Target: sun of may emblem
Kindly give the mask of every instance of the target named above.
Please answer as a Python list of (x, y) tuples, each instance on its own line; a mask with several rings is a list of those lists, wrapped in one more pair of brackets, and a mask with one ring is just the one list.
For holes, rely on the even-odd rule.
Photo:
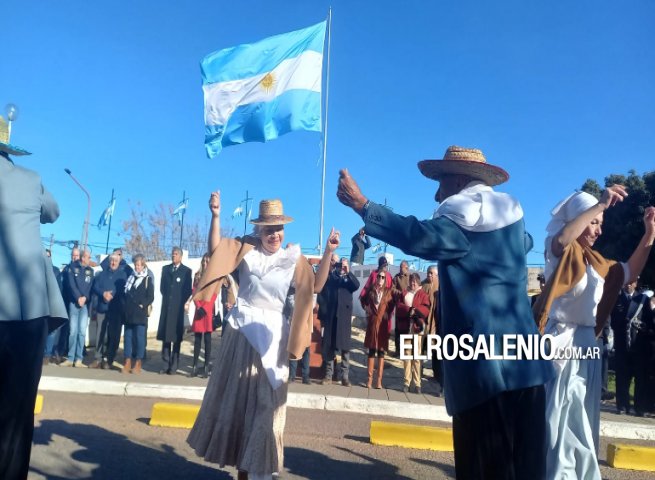
[(275, 83), (275, 79), (272, 73), (267, 73), (262, 79), (260, 83), (264, 90), (268, 93), (272, 90), (273, 86)]

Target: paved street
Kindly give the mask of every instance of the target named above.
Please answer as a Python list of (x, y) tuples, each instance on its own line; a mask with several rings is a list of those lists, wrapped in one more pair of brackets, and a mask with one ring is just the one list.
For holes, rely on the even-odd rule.
[[(198, 459), (184, 441), (189, 430), (150, 427), (147, 423), (154, 399), (45, 392), (44, 410), (37, 418), (30, 479), (130, 479), (153, 478), (158, 480), (187, 478), (226, 479), (236, 478), (233, 468), (219, 469)], [(448, 453), (374, 446), (369, 443), (369, 424), (374, 417), (368, 415), (289, 409), (286, 430), (285, 469), (280, 478), (291, 479), (442, 479), (454, 478), (453, 454)], [(621, 471), (602, 466), (603, 477), (609, 479), (655, 479), (655, 474)], [(604, 439), (600, 455), (604, 458), (608, 439)], [(433, 422), (419, 421), (414, 423), (439, 425)]]

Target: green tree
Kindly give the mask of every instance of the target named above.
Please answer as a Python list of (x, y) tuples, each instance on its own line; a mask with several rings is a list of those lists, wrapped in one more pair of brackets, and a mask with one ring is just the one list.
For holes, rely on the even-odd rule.
[[(602, 229), (603, 233), (596, 243), (595, 248), (607, 258), (623, 261), (627, 261), (639, 242), (644, 232), (643, 215), (645, 208), (651, 205), (655, 205), (655, 172), (650, 172), (640, 176), (633, 170), (629, 170), (628, 175), (616, 174), (611, 174), (606, 177), (604, 183), (605, 187), (615, 184), (621, 184), (627, 188), (628, 196), (624, 201), (605, 211)], [(641, 283), (655, 289), (655, 254), (651, 254), (641, 276)], [(587, 192), (599, 198), (602, 192), (600, 185), (594, 179), (588, 179), (582, 186), (582, 190)]]

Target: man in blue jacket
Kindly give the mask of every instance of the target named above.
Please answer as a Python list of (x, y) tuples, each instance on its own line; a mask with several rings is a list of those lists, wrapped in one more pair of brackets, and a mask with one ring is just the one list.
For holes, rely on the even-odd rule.
[[(489, 343), (494, 334), (496, 352), (502, 351), (503, 334), (511, 334), (526, 337), (537, 334), (527, 294), (526, 254), (533, 245), (524, 228), (523, 214), (520, 204), (509, 195), (495, 192), (491, 187), (506, 181), (510, 176), (502, 169), (488, 163), (480, 150), (451, 146), (442, 160), (423, 160), (417, 165), (424, 175), (441, 183), (434, 199), (441, 203), (432, 220), (420, 221), (413, 217), (404, 217), (368, 200), (346, 170), (341, 170), (337, 195), (340, 201), (360, 214), (364, 220), (367, 233), (408, 253), (429, 260), (438, 260), (440, 284), (439, 304), (440, 312), (439, 335), (452, 335), (461, 340), (462, 335), (471, 335), (475, 343), (482, 337)], [(545, 477), (545, 397), (543, 386), (555, 373), (547, 360), (518, 360), (485, 358), (481, 357), (469, 361), (459, 357), (443, 362), (445, 399), (448, 412), (453, 416), (453, 432), (457, 479), (540, 479)]]
[(124, 313), (124, 295), (125, 285), (128, 277), (127, 270), (121, 267), (121, 260), (120, 255), (114, 253), (109, 256), (108, 268), (99, 273), (94, 279), (92, 291), (97, 298), (97, 317), (98, 327), (94, 362), (90, 366), (94, 368), (111, 368), (119, 345)]
[(83, 353), (89, 317), (88, 306), (90, 302), (92, 282), (94, 277), (94, 270), (89, 266), (90, 260), (90, 252), (86, 250), (81, 253), (80, 260), (73, 262), (67, 272), (68, 278), (68, 294), (70, 302), (68, 307), (70, 326), (68, 358), (63, 362), (59, 366), (71, 366), (83, 367)]

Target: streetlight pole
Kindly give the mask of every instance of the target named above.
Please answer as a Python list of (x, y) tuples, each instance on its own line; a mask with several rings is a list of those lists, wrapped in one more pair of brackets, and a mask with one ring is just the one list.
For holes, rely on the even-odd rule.
[(65, 167), (65, 171), (70, 177), (82, 190), (85, 194), (87, 198), (87, 213), (84, 225), (82, 241), (82, 252), (88, 249), (88, 229), (90, 222), (91, 204), (91, 200), (89, 192), (85, 189), (83, 185), (73, 176), (70, 169), (66, 168)]

